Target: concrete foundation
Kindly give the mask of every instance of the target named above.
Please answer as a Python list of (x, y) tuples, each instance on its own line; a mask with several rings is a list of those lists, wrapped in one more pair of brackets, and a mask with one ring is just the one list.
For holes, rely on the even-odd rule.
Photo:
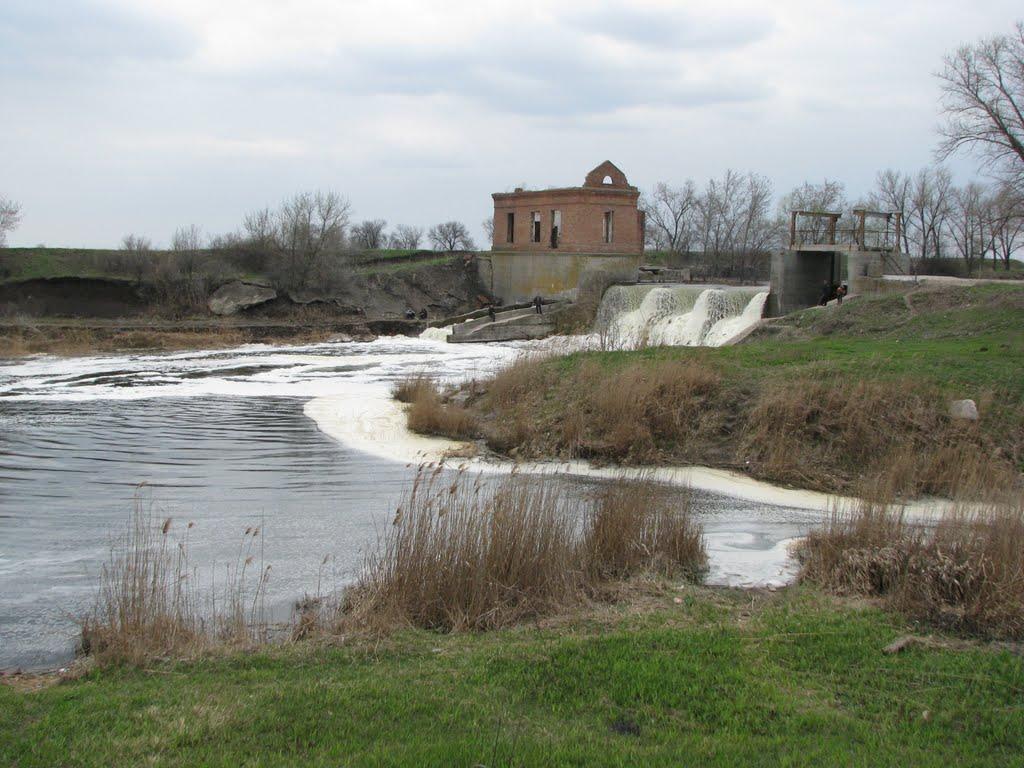
[(493, 251), (489, 254), (480, 254), (477, 261), (481, 279), (490, 292), (506, 303), (528, 301), (538, 294), (546, 298), (575, 298), (576, 290), (587, 273), (599, 273), (609, 281), (635, 282), (640, 262), (640, 255), (608, 255), (552, 252), (531, 252)]
[(825, 282), (832, 284), (842, 282), (844, 253), (837, 252), (784, 251), (772, 255), (771, 266), (770, 291), (765, 313), (767, 317), (775, 317), (819, 304)]
[(771, 286), (765, 316), (775, 317), (820, 304), (824, 283), (848, 285), (848, 296), (877, 293), (884, 290), (884, 274), (905, 274), (903, 261), (909, 261), (905, 254), (868, 250), (789, 250), (773, 254), (771, 262)]

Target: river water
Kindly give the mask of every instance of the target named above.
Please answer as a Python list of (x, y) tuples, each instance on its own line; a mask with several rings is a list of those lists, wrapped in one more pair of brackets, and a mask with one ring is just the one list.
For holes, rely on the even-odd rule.
[[(352, 579), (389, 518), (415, 469), (405, 452), (380, 439), (372, 452), (346, 437), (345, 425), (317, 423), (315, 405), (336, 399), (385, 401), (393, 381), (418, 371), (451, 380), (485, 375), (524, 352), (522, 345), (451, 345), (427, 339), (385, 338), (369, 343), (331, 343), (297, 347), (248, 346), (229, 350), (158, 354), (107, 355), (65, 359), (44, 356), (0, 362), (0, 668), (58, 666), (71, 657), (77, 621), (91, 606), (112, 536), (120, 531), (135, 504), (142, 504), (179, 526), (195, 523), (189, 535), (193, 563), (212, 569), (235, 558), (246, 527), (262, 526), (265, 562), (272, 565), (266, 603), (278, 615), (287, 615), (289, 605), (321, 581), (334, 588)], [(765, 504), (747, 490), (740, 499), (723, 492), (696, 494), (711, 556), (710, 582), (737, 585), (781, 584), (793, 576), (787, 545), (821, 517), (820, 511)], [(583, 490), (600, 479), (566, 479)], [(363, 431), (377, 429), (371, 420)]]

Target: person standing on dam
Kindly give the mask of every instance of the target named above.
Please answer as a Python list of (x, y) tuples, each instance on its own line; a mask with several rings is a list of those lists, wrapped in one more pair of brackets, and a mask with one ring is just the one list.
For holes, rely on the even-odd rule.
[(543, 314), (543, 300), (540, 295), (536, 295), (533, 301), (536, 313), (537, 314)]

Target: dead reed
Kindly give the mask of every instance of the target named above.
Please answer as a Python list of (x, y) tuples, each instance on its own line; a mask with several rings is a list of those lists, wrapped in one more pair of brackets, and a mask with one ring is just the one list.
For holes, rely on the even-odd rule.
[(436, 391), (436, 384), (425, 374), (419, 373), (399, 380), (393, 386), (391, 392), (393, 398), (400, 402), (409, 404), (422, 397), (429, 392)]
[(673, 510), (650, 482), (613, 483), (590, 500), (575, 497), (557, 478), (513, 475), (490, 485), (461, 471), (454, 476), (443, 474), (440, 467), (421, 469), (375, 554), (368, 559), (362, 576), (346, 597), (341, 624), (349, 629), (402, 624), (447, 631), (491, 629), (566, 610), (601, 592), (607, 583), (649, 572), (698, 579), (706, 562), (700, 528), (691, 519), (688, 506)]
[(580, 541), (580, 561), (590, 580), (626, 579), (639, 574), (653, 571), (668, 576), (682, 576), (695, 581), (700, 579), (706, 569), (707, 559), (701, 529), (692, 516), (690, 494), (672, 495), (656, 483), (642, 480), (622, 480), (602, 486), (589, 510)]
[(990, 505), (983, 508), (959, 509), (933, 524), (911, 523), (903, 512), (879, 502), (864, 501), (851, 513), (836, 514), (823, 529), (811, 533), (797, 552), (802, 562), (802, 578), (840, 593), (877, 596), (902, 613), (944, 629), (992, 639), (1024, 640), (1024, 507), (1019, 500), (1016, 504)]
[(198, 569), (190, 562), (189, 540), (194, 524), (189, 522), (177, 538), (171, 518), (158, 518), (153, 504), (137, 497), (123, 533), (112, 542), (108, 561), (101, 571), (100, 585), (92, 612), (82, 619), (79, 651), (101, 663), (142, 663), (153, 658), (188, 656), (216, 645), (254, 643), (265, 639), (266, 623), (263, 619), (263, 600), (270, 569), (262, 565), (260, 528), (246, 529), (234, 563), (227, 563), (221, 584), (201, 585)]
[(456, 439), (472, 439), (478, 436), (478, 425), (475, 416), (462, 406), (446, 402), (435, 382), (423, 377), (418, 377), (398, 384), (393, 391), (397, 399), (408, 398), (407, 424), (412, 431), (422, 434), (447, 436)]

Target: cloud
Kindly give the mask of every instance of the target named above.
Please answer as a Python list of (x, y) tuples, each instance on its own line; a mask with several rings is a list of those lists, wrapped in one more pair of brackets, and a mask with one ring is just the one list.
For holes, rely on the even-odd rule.
[(69, 0), (58, 3), (43, 3), (36, 0), (5, 0), (0, 22), (0, 56), (7, 76), (51, 72), (59, 72), (65, 75), (85, 74), (98, 68), (105, 69), (133, 60), (172, 60), (187, 57), (194, 47), (194, 41), (183, 27), (175, 25), (158, 25), (146, 17), (86, 0)]
[(722, 51), (736, 49), (767, 38), (775, 26), (770, 18), (760, 13), (748, 13), (729, 17), (708, 15), (699, 16), (685, 9), (645, 8), (630, 4), (591, 6), (566, 17), (565, 23), (588, 33), (638, 46), (674, 50)]

